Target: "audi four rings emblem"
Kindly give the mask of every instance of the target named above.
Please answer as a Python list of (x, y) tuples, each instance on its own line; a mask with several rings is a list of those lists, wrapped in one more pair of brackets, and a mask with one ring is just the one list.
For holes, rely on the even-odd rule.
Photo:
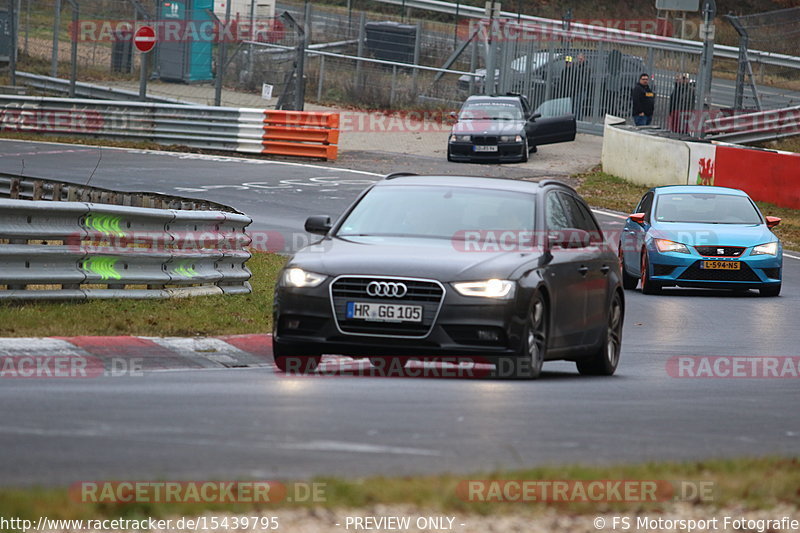
[(396, 282), (385, 282), (371, 281), (366, 288), (367, 295), (374, 297), (386, 297), (403, 298), (407, 293), (407, 287), (404, 283)]

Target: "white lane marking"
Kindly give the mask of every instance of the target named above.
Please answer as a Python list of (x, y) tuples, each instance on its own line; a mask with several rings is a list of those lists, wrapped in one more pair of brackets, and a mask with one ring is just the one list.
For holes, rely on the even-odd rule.
[(0, 338), (0, 356), (37, 356), (41, 357), (64, 356), (86, 356), (87, 352), (64, 340), (52, 338), (23, 338)]
[(313, 451), (322, 451), (383, 454), (409, 455), (424, 456), (441, 456), (442, 452), (435, 450), (393, 446), (374, 445), (357, 442), (329, 441), (309, 441), (311, 442), (291, 443), (282, 443), (275, 446), (280, 448)]
[(384, 174), (358, 170), (312, 164), (259, 159), (231, 156), (216, 156), (204, 154), (197, 154), (181, 152), (176, 152), (156, 150), (141, 150), (137, 149), (66, 143), (45, 142), (28, 140), (18, 140), (2, 139), (0, 141), (11, 142), (20, 142), (36, 144), (46, 144), (58, 146), (72, 146), (83, 149), (93, 148), (119, 151), (136, 154), (164, 155), (186, 159), (193, 159), (223, 162), (235, 162), (255, 164), (270, 164), (319, 169), (334, 172), (346, 172), (374, 176), (383, 176)]
[(597, 209), (592, 209), (593, 212), (597, 214), (619, 219), (625, 220), (629, 217), (627, 215), (623, 215), (608, 211)]
[(800, 260), (800, 256), (795, 255), (784, 252), (783, 255), (784, 257), (788, 257), (796, 260)]

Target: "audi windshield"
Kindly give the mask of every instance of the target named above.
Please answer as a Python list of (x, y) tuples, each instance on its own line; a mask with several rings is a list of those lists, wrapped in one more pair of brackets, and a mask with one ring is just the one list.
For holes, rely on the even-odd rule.
[(677, 193), (675, 194), (661, 194), (658, 199), (656, 210), (656, 221), (662, 222), (725, 224), (762, 224), (761, 216), (749, 198), (737, 195), (706, 193)]
[(474, 189), (461, 187), (408, 186), (375, 188), (359, 202), (342, 223), (336, 234), (339, 237), (370, 236), (379, 237), (417, 237), (439, 239), (451, 239), (465, 230), (478, 229), (499, 229), (515, 231), (533, 231), (535, 197), (530, 194), (487, 189)]

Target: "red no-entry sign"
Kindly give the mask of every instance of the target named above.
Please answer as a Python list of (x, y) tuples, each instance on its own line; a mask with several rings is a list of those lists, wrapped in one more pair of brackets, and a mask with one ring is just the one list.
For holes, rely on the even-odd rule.
[(146, 53), (152, 50), (156, 43), (155, 30), (149, 26), (143, 26), (138, 28), (133, 37), (134, 44), (139, 52)]

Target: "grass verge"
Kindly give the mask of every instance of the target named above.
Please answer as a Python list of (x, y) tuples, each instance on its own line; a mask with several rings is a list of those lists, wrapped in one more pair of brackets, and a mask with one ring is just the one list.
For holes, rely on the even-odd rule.
[[(597, 207), (618, 211), (624, 213), (631, 213), (643, 195), (650, 187), (634, 184), (622, 179), (604, 172), (597, 167), (592, 171), (574, 176), (579, 181), (578, 190), (590, 205)], [(782, 241), (785, 249), (789, 250), (800, 251), (800, 211), (795, 209), (783, 208), (767, 202), (756, 202), (764, 215), (781, 217), (782, 221), (773, 231)]]
[(122, 335), (175, 336), (238, 334), (247, 333), (263, 333), (271, 331), (271, 316), (274, 281), (285, 261), (284, 257), (272, 253), (255, 252), (247, 264), (253, 274), (251, 281), (253, 292), (247, 295), (198, 297), (164, 300), (96, 300), (76, 302), (60, 302), (8, 303), (0, 304), (0, 336), (9, 337), (41, 336)]
[[(712, 482), (711, 501), (685, 497), (690, 504), (719, 508), (736, 505), (744, 510), (767, 509), (780, 505), (800, 506), (800, 461), (796, 458), (745, 458), (688, 463), (649, 463), (634, 465), (595, 467), (577, 465), (475, 474), (464, 477), (449, 475), (391, 478), (378, 477), (359, 480), (346, 480), (335, 478), (318, 478), (313, 481), (325, 484), (323, 501), (308, 503), (211, 504), (187, 503), (83, 503), (65, 488), (0, 489), (0, 515), (33, 520), (43, 515), (52, 519), (127, 518), (190, 516), (212, 511), (240, 513), (301, 506), (332, 509), (360, 508), (382, 504), (407, 504), (423, 509), (486, 515), (525, 512), (539, 512), (554, 507), (564, 514), (577, 515), (607, 512), (635, 512), (667, 510), (674, 502), (594, 502), (544, 503), (472, 502), (464, 500), (458, 484), (466, 480), (524, 480), (528, 481), (577, 480), (585, 481), (598, 480), (669, 481), (673, 487), (682, 482), (694, 483)], [(291, 496), (292, 483), (284, 483)]]

